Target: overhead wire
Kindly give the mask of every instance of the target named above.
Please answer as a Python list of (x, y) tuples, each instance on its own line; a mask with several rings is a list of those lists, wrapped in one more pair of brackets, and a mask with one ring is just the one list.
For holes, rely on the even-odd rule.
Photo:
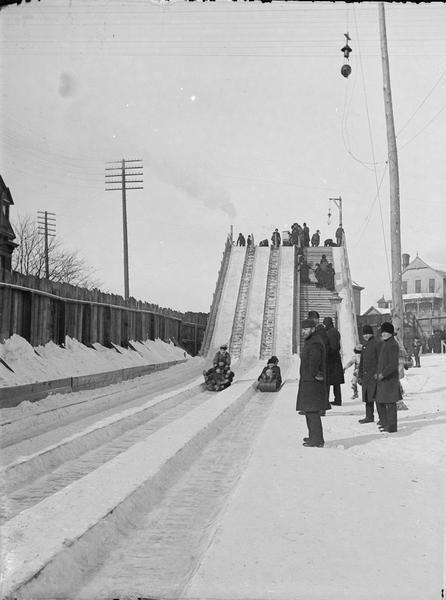
[(411, 116), (401, 128), (397, 131), (396, 136), (398, 137), (403, 130), (404, 130), (414, 117), (429, 98), (440, 83), (446, 73), (446, 68), (441, 74), (440, 76), (428, 93), (418, 106)]
[(446, 108), (446, 105), (444, 105), (422, 128), (421, 130), (420, 130), (411, 138), (404, 144), (398, 149), (402, 150), (408, 145), (422, 133)]
[[(363, 89), (366, 109), (369, 134), (373, 163), (376, 163), (373, 139), (370, 117), (367, 96), (361, 50), (358, 25), (357, 23), (355, 7), (353, 5), (353, 12), (358, 48), (358, 52)], [(391, 278), (387, 245), (386, 241), (380, 194), (380, 187), (377, 175), (376, 164), (374, 164), (373, 168), (376, 188), (376, 192), (379, 206), (383, 239), (389, 283), (391, 282)]]

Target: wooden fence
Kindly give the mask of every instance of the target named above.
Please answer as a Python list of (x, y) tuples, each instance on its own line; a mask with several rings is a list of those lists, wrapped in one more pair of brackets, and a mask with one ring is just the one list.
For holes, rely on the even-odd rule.
[(69, 336), (87, 345), (97, 342), (109, 348), (113, 343), (128, 348), (130, 340), (141, 341), (152, 339), (172, 340), (181, 345), (184, 336), (190, 353), (197, 354), (205, 330), (207, 315), (203, 313), (187, 313), (187, 322), (183, 313), (130, 298), (127, 302), (120, 296), (54, 282), (32, 276), (25, 276), (16, 272), (1, 270), (0, 275), (0, 341), (17, 334), (28, 340), (33, 347), (52, 341), (60, 345), (65, 342), (65, 336)]

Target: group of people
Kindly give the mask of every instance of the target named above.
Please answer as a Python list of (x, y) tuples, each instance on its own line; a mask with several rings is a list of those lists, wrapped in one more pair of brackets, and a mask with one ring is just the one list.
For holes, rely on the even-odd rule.
[(228, 351), (227, 344), (222, 344), (213, 359), (213, 365), (210, 369), (203, 371), (206, 389), (210, 391), (220, 391), (230, 386), (234, 378), (234, 372), (230, 369), (231, 361), (231, 357)]
[(312, 269), (302, 254), (299, 258), (299, 263), (300, 281), (304, 284), (311, 284), (310, 271), (313, 271), (316, 278), (316, 287), (331, 290), (335, 290), (335, 271), (331, 262), (328, 262), (325, 254), (323, 254), (319, 263), (316, 263), (315, 268)]
[[(234, 373), (231, 369), (231, 358), (227, 344), (222, 344), (213, 359), (213, 366), (209, 369), (202, 372), (205, 380), (204, 384), (207, 390), (212, 391), (220, 391), (230, 386), (234, 378)], [(280, 367), (278, 366), (279, 360), (275, 355), (270, 357), (258, 378), (258, 389), (261, 391), (278, 391), (282, 384), (282, 380)]]
[(334, 391), (334, 405), (342, 405), (340, 384), (344, 382), (344, 371), (351, 366), (355, 366), (354, 376), (352, 386), (354, 393), (353, 397), (358, 397), (357, 385), (362, 386), (362, 399), (365, 404), (365, 417), (358, 422), (362, 424), (374, 422), (374, 405), (379, 416), (377, 424), (380, 430), (392, 433), (397, 431), (397, 402), (402, 398), (399, 372), (400, 358), (400, 346), (396, 339), (393, 325), (389, 322), (382, 323), (380, 330), (381, 340), (376, 339), (370, 325), (364, 325), (362, 329), (364, 344), (355, 347), (355, 356), (343, 369), (340, 354), (340, 335), (334, 327), (330, 317), (325, 318), (322, 326), (318, 324), (319, 314), (313, 310), (302, 323), (302, 331), (305, 341), (301, 358), (300, 377), (296, 408), (300, 413), (305, 415), (309, 432), (308, 437), (304, 438), (303, 445), (309, 447), (324, 447), (323, 429), (321, 417), (329, 407), (329, 392), (332, 384)]
[(249, 246), (254, 246), (254, 238), (253, 234), (249, 234), (245, 240), (245, 236), (241, 233), (239, 233), (236, 243), (236, 246), (244, 247), (246, 246), (251, 247)]
[[(282, 244), (287, 245), (294, 245), (300, 248), (310, 247), (318, 247), (321, 243), (321, 233), (319, 229), (310, 237), (310, 230), (305, 221), (302, 226), (296, 222), (292, 224), (291, 231), (284, 232), (284, 240), (276, 227), (270, 239), (271, 243), (273, 247), (278, 247)], [(340, 224), (335, 233), (336, 242), (331, 238), (324, 240), (324, 246), (342, 246), (344, 230)], [(240, 232), (236, 241), (236, 246), (254, 246), (254, 237), (252, 233), (246, 237)], [(259, 242), (259, 246), (269, 246), (269, 239), (264, 239)]]

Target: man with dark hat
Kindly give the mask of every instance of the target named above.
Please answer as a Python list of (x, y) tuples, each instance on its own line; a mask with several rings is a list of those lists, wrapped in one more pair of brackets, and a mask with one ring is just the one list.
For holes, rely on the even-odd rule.
[(220, 364), (219, 363), (223, 361), (224, 365), (228, 367), (229, 367), (231, 363), (231, 358), (229, 353), (227, 349), (228, 348), (227, 344), (222, 344), (220, 347), (219, 351), (215, 354), (213, 361), (213, 366), (216, 367)]
[(376, 400), (377, 404), (381, 410), (380, 415), (380, 430), (392, 433), (397, 431), (397, 403), (401, 398), (399, 380), (399, 346), (394, 336), (394, 328), (391, 322), (384, 322), (380, 327), (382, 342), (378, 359)]
[[(314, 321), (316, 326), (315, 330), (315, 334), (319, 337), (322, 342), (324, 346), (326, 359), (325, 363), (326, 367), (325, 380), (327, 383), (328, 379), (328, 370), (327, 357), (329, 350), (329, 342), (326, 329), (323, 324), (319, 323), (320, 317), (319, 313), (316, 311), (308, 311), (308, 318)], [(325, 407), (321, 413), (321, 416), (325, 416), (325, 410), (331, 410), (331, 405), (328, 399), (328, 391), (327, 395)]]
[(299, 412), (305, 414), (309, 434), (302, 444), (307, 447), (323, 447), (324, 443), (322, 423), (320, 412), (324, 410), (326, 405), (326, 385), (325, 381), (326, 367), (326, 358), (324, 345), (319, 336), (315, 335), (316, 323), (310, 319), (305, 319), (301, 324), (301, 328), (305, 341), (301, 356), (299, 384), (296, 407)]
[(331, 317), (326, 317), (322, 320), (325, 327), (329, 345), (327, 357), (327, 364), (328, 376), (327, 383), (328, 395), (329, 395), (331, 386), (333, 386), (334, 400), (331, 404), (339, 406), (342, 405), (341, 386), (345, 381), (344, 374), (340, 352), (340, 336), (339, 331), (335, 328)]
[[(365, 404), (366, 413), (364, 418), (359, 420), (359, 423), (364, 424), (374, 421), (374, 403), (376, 394), (378, 367), (378, 361), (381, 343), (374, 338), (372, 326), (368, 325), (364, 325), (362, 329), (362, 334), (364, 339), (364, 343), (359, 365), (358, 374), (358, 382), (362, 387), (362, 400)], [(381, 409), (380, 405), (377, 405), (378, 415)]]

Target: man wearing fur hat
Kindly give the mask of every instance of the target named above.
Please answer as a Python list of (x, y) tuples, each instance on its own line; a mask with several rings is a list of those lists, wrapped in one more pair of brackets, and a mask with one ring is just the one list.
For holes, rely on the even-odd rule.
[[(363, 349), (361, 354), (358, 372), (358, 382), (362, 387), (362, 400), (365, 404), (366, 417), (358, 421), (362, 424), (374, 421), (374, 403), (376, 394), (378, 367), (378, 361), (380, 350), (381, 342), (374, 337), (371, 325), (364, 325), (362, 331), (364, 342)], [(383, 410), (377, 404), (377, 410)]]
[(302, 444), (307, 447), (323, 447), (324, 443), (322, 423), (320, 412), (325, 410), (327, 400), (325, 379), (326, 373), (326, 364), (325, 347), (319, 336), (315, 334), (316, 324), (312, 319), (305, 319), (301, 325), (302, 333), (305, 341), (301, 357), (299, 385), (296, 406), (296, 410), (305, 414), (309, 434)]
[(381, 326), (381, 332), (382, 342), (378, 360), (377, 373), (377, 380), (376, 401), (380, 408), (380, 430), (392, 433), (397, 431), (397, 403), (401, 398), (399, 380), (399, 346), (394, 337), (394, 328), (391, 322), (384, 322)]

